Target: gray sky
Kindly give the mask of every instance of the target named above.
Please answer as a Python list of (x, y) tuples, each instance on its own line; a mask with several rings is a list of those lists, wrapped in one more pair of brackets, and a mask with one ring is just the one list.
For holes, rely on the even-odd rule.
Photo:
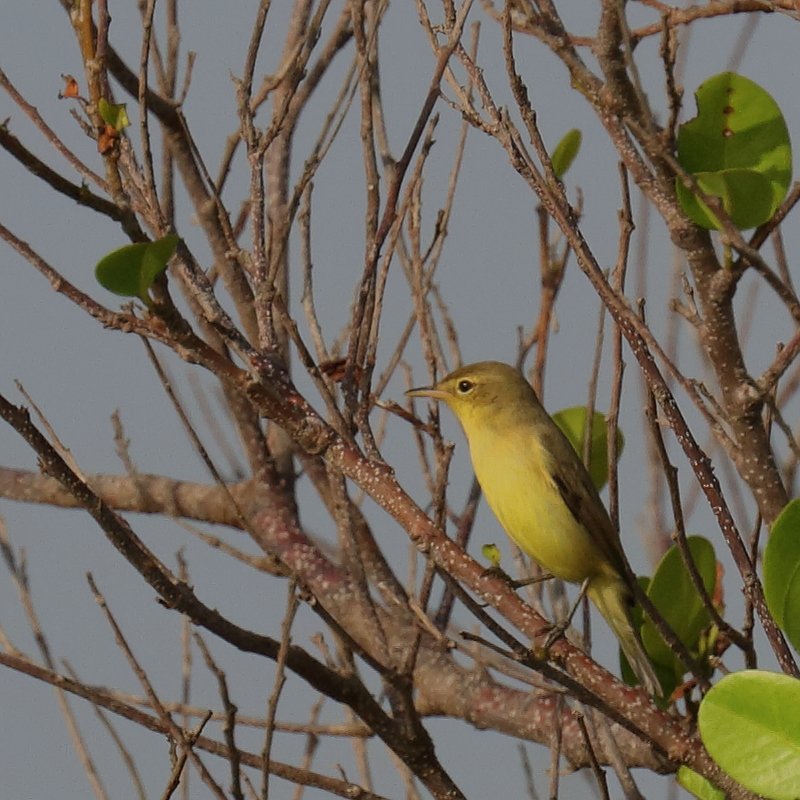
[[(22, 381), (86, 472), (120, 472), (109, 417), (118, 408), (139, 469), (198, 481), (207, 478), (135, 339), (105, 330), (52, 291), (40, 275), (7, 248), (3, 248), (0, 305), (0, 391), (15, 399), (14, 379)], [(0, 501), (13, 544), (26, 549), (34, 598), (56, 658), (67, 658), (84, 679), (139, 691), (86, 587), (84, 574), (91, 570), (164, 697), (176, 696), (179, 686), (179, 619), (160, 609), (137, 575), (117, 555), (94, 524), (80, 512), (59, 513)], [(536, 230), (533, 198), (495, 143), (472, 131), (438, 282), (457, 324), (465, 360), (514, 359), (518, 326), (530, 327), (538, 309)], [(580, 96), (570, 91), (565, 69), (536, 42), (519, 41), (516, 52), (547, 142), (553, 145), (568, 128), (580, 127), (585, 141), (566, 183), (585, 190), (584, 232), (602, 264), (611, 266), (616, 255), (619, 198), (616, 159)], [(6, 670), (0, 680), (0, 707), (7, 722), (0, 730), (0, 773), (7, 798), (86, 797), (90, 793), (49, 689)], [(315, 182), (314, 264), (323, 327), (333, 335), (345, 319), (363, 258), (363, 191), (356, 105)], [(119, 302), (94, 284), (93, 267), (99, 257), (125, 242), (121, 230), (49, 191), (8, 157), (0, 155), (0, 220), (82, 288), (114, 308)], [(70, 102), (57, 100), (63, 72), (83, 78), (72, 30), (57, 3), (7, 3), (0, 28), (0, 67), (82, 158), (99, 170), (99, 157), (69, 116)], [(182, 49), (198, 52), (186, 114), (213, 175), (224, 140), (235, 128), (232, 74), (239, 74), (256, 3), (185, 2)], [(207, 550), (177, 526), (133, 517), (134, 527), (168, 563), (185, 546), (199, 597), (243, 625), (277, 634), (286, 588)], [(432, 57), (412, 3), (394, 3), (382, 35), (383, 77), (392, 145), (398, 152), (410, 131), (430, 79)], [(551, 410), (584, 402), (599, 308), (586, 279), (571, 263), (548, 365), (545, 403)], [(524, 787), (515, 740), (475, 731), (458, 722), (430, 720), (441, 759), (471, 797), (522, 796)], [(799, 129), (795, 65), (797, 33), (785, 16), (763, 16), (739, 71), (768, 88), (784, 111), (791, 132)], [(621, 464), (623, 537), (637, 569), (650, 570), (638, 541), (644, 492), (638, 382), (630, 354), (622, 421), (629, 443)], [(686, 67), (687, 113), (695, 114), (691, 93), (702, 79), (725, 69), (742, 23), (725, 21), (695, 26)], [(651, 327), (662, 333), (672, 291), (673, 255), (659, 221), (652, 219), (645, 266)], [(209, 641), (227, 671), (236, 676), (235, 699), (241, 710), (262, 713), (272, 682), (272, 665)], [(460, 121), (446, 105), (440, 104), (441, 119), (425, 187), (425, 205), (434, 210), (443, 199)], [(87, 705), (72, 701), (112, 797), (132, 796), (115, 752)], [(761, 294), (748, 352), (754, 365), (763, 366), (792, 329), (789, 318)], [(138, 758), (149, 791), (157, 797), (169, 771), (163, 740), (119, 723)], [(138, 57), (139, 35), (134, 2), (110, 3), (113, 43), (134, 63)], [(0, 621), (19, 648), (32, 653), (34, 646), (8, 578), (0, 579)], [(321, 99), (302, 120), (297, 147), (298, 165), (315, 137), (348, 60), (342, 57), (335, 78), (321, 86)], [(0, 116), (40, 156), (63, 170), (57, 157), (5, 95), (1, 95)], [(415, 458), (399, 422), (384, 454), (423, 500)], [(483, 19), (482, 60), (488, 77), (503, 98), (498, 30), (475, 6), (472, 17)], [(463, 441), (452, 418), (443, 424), (457, 446), (451, 485), (454, 499), (465, 495), (471, 475)], [(638, 49), (643, 79), (654, 106), (664, 108), (654, 40)], [(32, 469), (34, 457), (11, 430), (0, 426), (2, 463)], [(371, 508), (370, 518), (400, 564), (407, 558), (407, 542), (386, 516)], [(325, 743), (315, 761), (317, 770), (334, 772), (339, 762), (357, 779), (347, 747)], [(310, 693), (293, 678), (280, 705), (279, 718), (302, 717)], [(379, 745), (374, 745), (376, 790), (400, 797), (401, 788)], [(323, 539), (336, 538), (308, 490), (304, 490), (303, 521)], [(492, 516), (482, 508), (473, 543), (506, 542)], [(179, 230), (202, 259), (208, 253), (183, 202)], [(388, 348), (411, 308), (407, 296), (383, 322)], [(322, 626), (311, 611), (302, 609), (294, 638), (302, 645)], [(616, 671), (616, 651), (605, 629), (595, 625), (597, 654)], [(214, 684), (198, 665), (195, 700), (218, 706)], [(297, 763), (302, 741), (279, 735), (274, 757)], [(539, 792), (546, 793), (547, 752), (530, 744)], [(593, 797), (585, 776), (565, 780), (562, 797)], [(701, 507), (690, 524), (723, 548), (709, 515)], [(246, 191), (246, 176), (239, 168), (225, 196), (234, 209)], [(666, 797), (670, 780), (651, 778), (643, 785), (647, 797)], [(279, 43), (286, 1), (273, 4), (274, 42)], [(592, 16), (594, 4), (571, 1), (566, 12)], [(188, 367), (170, 361), (181, 386), (188, 392)], [(701, 370), (688, 347), (680, 362), (692, 373)], [(728, 581), (729, 607), (737, 608), (738, 583)], [(258, 751), (262, 739), (242, 734), (242, 744)], [(606, 406), (608, 374), (602, 375), (600, 408)], [(328, 703), (324, 718), (341, 719), (341, 711)], [(289, 796), (290, 788), (276, 781), (275, 797)], [(393, 382), (386, 396), (398, 399), (403, 387)], [(785, 229), (789, 253), (797, 233)]]

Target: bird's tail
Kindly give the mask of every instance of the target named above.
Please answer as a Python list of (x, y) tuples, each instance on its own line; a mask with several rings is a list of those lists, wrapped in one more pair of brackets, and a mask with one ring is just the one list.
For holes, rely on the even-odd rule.
[(615, 634), (633, 671), (641, 683), (651, 695), (661, 696), (663, 692), (650, 660), (645, 652), (638, 634), (631, 621), (628, 598), (629, 590), (621, 578), (617, 576), (604, 576), (593, 579), (587, 589), (588, 596), (597, 607)]

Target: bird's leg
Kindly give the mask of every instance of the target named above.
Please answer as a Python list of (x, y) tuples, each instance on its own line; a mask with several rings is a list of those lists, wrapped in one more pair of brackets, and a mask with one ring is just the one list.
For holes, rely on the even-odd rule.
[(492, 575), (503, 578), (509, 584), (513, 590), (515, 590), (549, 580), (554, 578), (555, 576), (549, 573), (545, 573), (541, 575), (523, 579), (515, 580), (498, 565), (484, 569), (483, 575)]
[[(556, 577), (549, 573), (538, 576), (520, 580), (513, 579), (498, 565), (484, 569), (482, 576), (491, 576), (501, 578), (515, 591), (520, 588), (548, 580)], [(485, 608), (489, 604), (485, 603), (480, 605)]]
[(543, 647), (547, 649), (560, 637), (564, 635), (569, 627), (574, 616), (586, 593), (588, 587), (589, 579), (587, 578), (582, 583), (577, 597), (566, 618), (558, 623), (554, 623), (545, 640)]
[(556, 578), (555, 576), (549, 573), (545, 573), (538, 576), (530, 577), (525, 579), (515, 580), (511, 580), (511, 585), (514, 590)]

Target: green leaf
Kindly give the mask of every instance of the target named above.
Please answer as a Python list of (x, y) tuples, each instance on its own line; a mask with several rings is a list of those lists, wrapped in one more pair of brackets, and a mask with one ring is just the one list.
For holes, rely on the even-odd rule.
[[(681, 684), (681, 676), (677, 675), (673, 665), (666, 666), (652, 661), (652, 665), (662, 689), (662, 697), (653, 699), (659, 707), (666, 708), (669, 704), (669, 699), (673, 692)], [(628, 684), (634, 686), (639, 685), (639, 679), (633, 671), (624, 653), (620, 646), (619, 651), (620, 668), (623, 680)], [(639, 605), (634, 605), (631, 609), (631, 620), (635, 629), (641, 631), (645, 616), (643, 611)], [(648, 593), (650, 580), (647, 576), (638, 576), (637, 580), (643, 592)]]
[(748, 789), (771, 800), (797, 800), (800, 794), (800, 681), (789, 676), (755, 670), (746, 670), (726, 676), (708, 692), (700, 707), (698, 717), (700, 735), (707, 750), (723, 770)]
[(800, 651), (800, 500), (796, 499), (787, 504), (773, 525), (764, 554), (763, 565), (764, 590), (768, 608), (778, 624), (785, 632), (795, 649)]
[(111, 126), (118, 132), (122, 130), (130, 124), (126, 109), (126, 104), (111, 104), (104, 98), (100, 98), (98, 105), (98, 112), (100, 116), (106, 124)]
[[(595, 486), (599, 491), (605, 485), (608, 479), (608, 447), (606, 418), (603, 413), (595, 411), (590, 435), (591, 439), (589, 472)], [(553, 414), (553, 419), (568, 439), (578, 454), (582, 457), (584, 436), (586, 427), (587, 411), (586, 406), (576, 406), (560, 410)], [(624, 447), (624, 437), (621, 430), (617, 429), (617, 450), (620, 455)]]
[[(731, 169), (718, 172), (699, 172), (695, 176), (701, 189), (708, 195), (719, 198), (728, 216), (737, 228), (743, 230), (756, 227), (769, 219), (774, 214), (772, 186), (767, 178), (754, 170), (742, 169)], [(707, 229), (717, 229), (721, 227), (715, 215), (706, 203), (679, 182), (677, 186), (679, 200), (684, 211), (691, 219)]]
[[(779, 107), (772, 97), (756, 83), (735, 73), (726, 72), (707, 79), (695, 93), (698, 115), (680, 127), (677, 139), (677, 158), (683, 168), (696, 177), (701, 188), (708, 194), (718, 197), (734, 224), (741, 229), (754, 227), (767, 221), (775, 212), (786, 195), (791, 182), (792, 164), (791, 145), (787, 126)], [(722, 227), (709, 208), (676, 178), (677, 195), (685, 213), (698, 224), (709, 229)]]
[(116, 294), (127, 297), (139, 297), (149, 306), (151, 302), (149, 290), (155, 280), (165, 269), (179, 242), (178, 235), (171, 234), (152, 242), (127, 245), (109, 253), (98, 262), (95, 269), (96, 278), (103, 287)]
[(684, 765), (679, 767), (677, 774), (677, 780), (680, 785), (700, 800), (725, 800), (726, 796), (722, 790), (716, 788), (705, 778)]
[[(682, 680), (672, 665), (668, 666), (652, 662), (651, 663), (661, 689), (661, 696), (652, 698), (653, 702), (660, 708), (665, 709), (670, 706), (672, 693), (682, 684)], [(631, 686), (639, 686), (641, 681), (633, 671), (623, 651), (619, 647), (619, 658), (621, 675), (625, 683)]]
[(554, 172), (557, 178), (561, 179), (570, 167), (578, 153), (582, 140), (582, 134), (580, 130), (576, 129), (572, 129), (566, 133), (558, 143), (554, 149), (551, 156), (551, 160)]
[[(648, 595), (677, 636), (692, 653), (698, 653), (700, 642), (700, 635), (711, 623), (710, 615), (694, 585), (679, 552), (677, 545), (673, 545), (662, 558), (651, 580), (647, 591)], [(646, 618), (641, 630), (643, 646), (655, 664), (672, 670), (677, 679), (685, 669), (661, 637), (652, 621)], [(712, 544), (705, 538), (691, 535), (687, 540), (688, 547), (707, 593), (713, 597), (716, 581), (716, 558)]]
[(143, 288), (147, 291), (158, 275), (164, 272), (169, 261), (176, 249), (179, 239), (178, 235), (170, 234), (149, 244), (145, 251), (142, 261), (140, 281)]

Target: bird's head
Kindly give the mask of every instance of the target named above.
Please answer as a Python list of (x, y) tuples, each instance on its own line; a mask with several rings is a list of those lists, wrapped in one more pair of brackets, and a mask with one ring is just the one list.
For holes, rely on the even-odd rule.
[(406, 394), (412, 397), (426, 397), (445, 402), (466, 429), (476, 422), (486, 423), (489, 419), (521, 404), (529, 404), (534, 396), (532, 388), (519, 371), (507, 364), (493, 361), (486, 361), (465, 366), (451, 373), (430, 387), (421, 387), (409, 390)]

